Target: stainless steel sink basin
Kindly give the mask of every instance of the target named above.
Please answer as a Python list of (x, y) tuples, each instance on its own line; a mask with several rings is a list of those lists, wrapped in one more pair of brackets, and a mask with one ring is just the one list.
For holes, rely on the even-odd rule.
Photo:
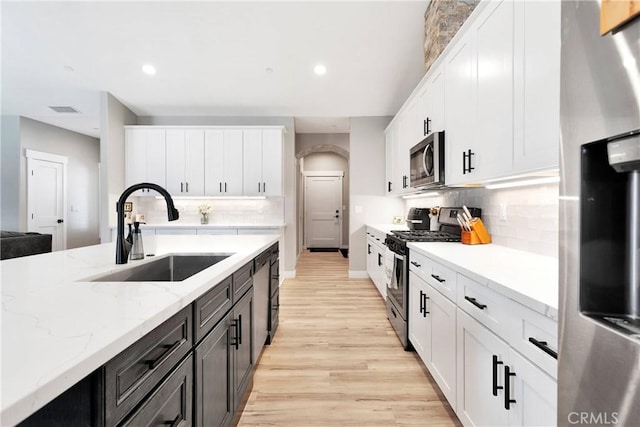
[(227, 258), (234, 254), (170, 254), (170, 255), (142, 264), (91, 279), (92, 282), (138, 282), (159, 281), (180, 282), (203, 270)]

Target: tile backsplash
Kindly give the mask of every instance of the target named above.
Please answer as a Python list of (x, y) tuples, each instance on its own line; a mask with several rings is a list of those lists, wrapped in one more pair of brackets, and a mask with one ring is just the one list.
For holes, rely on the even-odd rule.
[[(516, 188), (497, 190), (489, 190), (484, 188), (464, 189), (450, 189), (436, 197), (413, 199), (406, 199), (406, 211), (411, 207), (422, 207), (445, 206), (453, 207), (465, 205), (482, 208), (482, 219), (491, 235), (493, 243), (504, 246), (548, 256), (558, 257), (558, 237), (559, 219), (558, 184), (553, 184), (524, 188)], [(507, 211), (506, 221), (500, 220), (500, 204), (505, 204)]]
[[(180, 211), (180, 219), (172, 224), (200, 224), (200, 215), (197, 210), (199, 205), (206, 204), (212, 206), (209, 215), (209, 224), (252, 224), (279, 225), (284, 223), (284, 197), (279, 197), (255, 200), (251, 199), (234, 199), (230, 200), (212, 199), (200, 199), (192, 200), (174, 199), (175, 206)], [(153, 197), (137, 197), (129, 199), (133, 202), (133, 214), (145, 214), (146, 224), (168, 224), (165, 199), (157, 199)]]

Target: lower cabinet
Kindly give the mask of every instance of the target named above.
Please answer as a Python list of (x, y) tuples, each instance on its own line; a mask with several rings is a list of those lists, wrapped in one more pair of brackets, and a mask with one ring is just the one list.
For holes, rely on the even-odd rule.
[(237, 408), (248, 385), (253, 371), (253, 347), (252, 343), (253, 311), (253, 288), (246, 293), (236, 305), (232, 311), (232, 336), (233, 380), (234, 402), (234, 409)]
[(457, 340), (458, 344), (457, 357), (458, 373), (457, 414), (464, 426), (556, 426), (557, 388), (556, 381), (511, 348), (500, 338), (464, 312), (458, 308)]
[(367, 273), (375, 285), (382, 297), (386, 299), (386, 285), (385, 262), (385, 251), (386, 247), (380, 237), (376, 238), (373, 234), (368, 233), (367, 238)]

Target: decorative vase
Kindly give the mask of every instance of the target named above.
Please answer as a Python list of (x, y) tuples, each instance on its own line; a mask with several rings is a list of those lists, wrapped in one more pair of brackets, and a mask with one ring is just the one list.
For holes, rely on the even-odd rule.
[(202, 213), (201, 216), (201, 224), (208, 224), (209, 217), (208, 219), (208, 213)]

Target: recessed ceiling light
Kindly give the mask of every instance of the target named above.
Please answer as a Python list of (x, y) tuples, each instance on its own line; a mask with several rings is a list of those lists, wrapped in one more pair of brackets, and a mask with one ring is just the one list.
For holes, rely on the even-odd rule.
[(65, 64), (64, 69), (69, 72), (74, 72), (74, 68), (68, 65), (66, 65)]
[(142, 66), (142, 70), (145, 74), (150, 75), (155, 75), (156, 73), (156, 69), (153, 65), (149, 64), (145, 64)]
[(268, 74), (270, 74), (274, 72), (274, 70), (273, 69), (268, 67), (268, 68), (265, 69), (265, 72)]
[(326, 66), (322, 64), (319, 64), (315, 66), (314, 69), (315, 74), (319, 75), (323, 75), (326, 74), (327, 70)]

